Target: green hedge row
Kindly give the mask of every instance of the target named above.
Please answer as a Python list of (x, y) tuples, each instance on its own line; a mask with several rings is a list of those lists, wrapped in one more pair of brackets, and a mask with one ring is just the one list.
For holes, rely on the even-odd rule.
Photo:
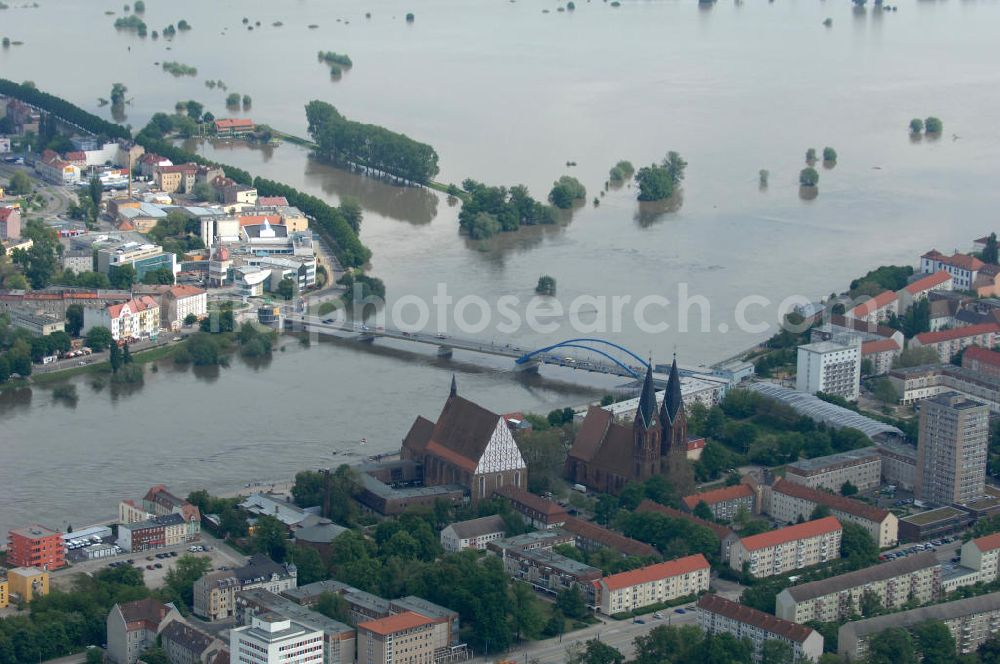
[(131, 134), (126, 127), (105, 120), (84, 110), (77, 106), (63, 99), (41, 91), (32, 86), (28, 86), (11, 81), (7, 79), (0, 78), (0, 93), (20, 100), (45, 111), (96, 135), (101, 135), (114, 139), (131, 139)]

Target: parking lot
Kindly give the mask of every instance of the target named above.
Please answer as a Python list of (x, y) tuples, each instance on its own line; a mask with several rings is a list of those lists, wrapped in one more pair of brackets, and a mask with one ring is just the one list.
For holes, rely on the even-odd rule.
[(892, 560), (916, 554), (925, 551), (934, 551), (940, 561), (950, 563), (953, 558), (960, 555), (960, 549), (963, 543), (959, 535), (950, 536), (934, 539), (927, 542), (906, 544), (900, 546), (892, 550), (884, 552), (879, 556), (882, 561)]
[[(245, 564), (246, 558), (213, 538), (203, 537), (201, 542), (187, 543), (165, 548), (140, 552), (124, 552), (118, 555), (92, 560), (78, 562), (53, 574), (51, 582), (53, 586), (66, 590), (71, 589), (78, 574), (92, 574), (100, 570), (123, 565), (132, 565), (142, 570), (146, 585), (155, 589), (164, 585), (167, 571), (172, 568), (183, 555), (206, 556), (212, 561), (212, 570), (237, 567)], [(192, 552), (187, 549), (192, 546), (204, 546), (209, 550)]]

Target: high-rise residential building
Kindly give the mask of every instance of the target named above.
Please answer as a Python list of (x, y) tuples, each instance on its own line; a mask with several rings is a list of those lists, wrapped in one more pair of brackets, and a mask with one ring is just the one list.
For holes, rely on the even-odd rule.
[(251, 625), (234, 628), (230, 631), (230, 661), (242, 664), (323, 664), (324, 660), (323, 632), (317, 629), (310, 628), (273, 613), (264, 613), (253, 616)]
[(797, 362), (796, 389), (813, 394), (819, 392), (842, 397), (850, 401), (856, 400), (859, 394), (861, 359), (861, 336), (846, 339), (844, 344), (833, 341), (821, 341), (804, 345), (798, 347)]
[(989, 410), (986, 404), (969, 398), (956, 392), (947, 392), (922, 401), (920, 413), (915, 492), (918, 498), (940, 504), (964, 504), (984, 496), (989, 428)]

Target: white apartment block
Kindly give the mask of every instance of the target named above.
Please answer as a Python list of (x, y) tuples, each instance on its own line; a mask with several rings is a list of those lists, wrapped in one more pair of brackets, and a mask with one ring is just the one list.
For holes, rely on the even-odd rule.
[(867, 593), (877, 597), (881, 606), (890, 611), (899, 610), (911, 599), (922, 605), (937, 600), (941, 594), (941, 566), (934, 552), (926, 551), (919, 554), (898, 559), (833, 577), (784, 589), (777, 595), (775, 615), (783, 619), (798, 623), (813, 621), (828, 622), (842, 622), (862, 613), (862, 601)]
[(956, 253), (951, 256), (947, 256), (935, 250), (931, 251), (921, 256), (920, 267), (920, 272), (931, 274), (941, 271), (945, 271), (952, 277), (954, 290), (971, 290), (979, 271), (984, 267), (984, 263), (976, 257), (965, 254)]
[(710, 565), (702, 554), (697, 554), (605, 577), (593, 582), (594, 592), (594, 606), (605, 615), (611, 615), (703, 592), (709, 590), (710, 574)]
[(770, 487), (766, 487), (764, 491), (763, 511), (779, 522), (795, 523), (800, 517), (807, 520), (819, 504), (828, 507), (831, 515), (840, 521), (852, 522), (864, 528), (881, 549), (895, 546), (898, 542), (898, 517), (891, 512), (860, 501), (804, 486), (779, 478)]
[(990, 583), (998, 578), (998, 559), (1000, 559), (1000, 532), (965, 542), (961, 550), (961, 565), (977, 572), (974, 582)]
[(727, 633), (739, 640), (749, 639), (753, 646), (755, 662), (760, 662), (763, 643), (769, 640), (783, 641), (791, 646), (794, 662), (816, 662), (823, 653), (824, 638), (813, 629), (800, 624), (784, 620), (758, 610), (731, 601), (714, 594), (705, 594), (699, 601), (697, 606), (699, 627), (707, 633), (716, 634)]
[(839, 396), (851, 401), (857, 400), (859, 393), (861, 361), (861, 340), (859, 336), (846, 345), (830, 341), (821, 341), (804, 345), (798, 347), (796, 385), (797, 390), (814, 394), (818, 392)]
[(745, 564), (748, 572), (757, 578), (762, 578), (782, 574), (839, 558), (842, 528), (837, 519), (831, 516), (740, 539), (730, 546), (729, 564), (732, 569), (742, 572)]
[(862, 492), (877, 488), (881, 481), (881, 458), (874, 446), (825, 456), (796, 461), (786, 466), (786, 479), (812, 488), (820, 488), (839, 493), (845, 482), (849, 482)]
[(144, 295), (120, 304), (114, 304), (101, 308), (85, 308), (84, 313), (84, 323), (81, 334), (86, 335), (93, 327), (107, 327), (111, 332), (112, 338), (116, 341), (126, 341), (147, 339), (156, 336), (160, 329), (160, 306), (152, 297)]
[(274, 614), (264, 614), (252, 617), (252, 625), (234, 628), (230, 632), (230, 661), (239, 664), (324, 664), (323, 632), (300, 624)]
[(498, 515), (492, 515), (475, 519), (450, 524), (441, 531), (440, 541), (444, 550), (450, 552), (456, 552), (467, 549), (485, 550), (489, 542), (501, 539), (505, 536), (506, 525), (502, 517)]
[(195, 315), (199, 320), (207, 315), (207, 291), (190, 285), (176, 285), (165, 291), (161, 297), (160, 314), (162, 325), (170, 329), (178, 330), (189, 315)]

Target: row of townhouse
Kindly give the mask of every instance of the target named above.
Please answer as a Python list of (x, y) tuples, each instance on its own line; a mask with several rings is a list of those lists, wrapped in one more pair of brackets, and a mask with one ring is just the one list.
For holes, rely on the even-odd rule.
[(955, 278), (946, 269), (940, 268), (913, 281), (898, 291), (887, 290), (861, 302), (845, 312), (847, 317), (866, 322), (885, 323), (894, 317), (903, 315), (913, 304), (927, 298), (931, 292), (954, 290)]
[(921, 605), (936, 601), (941, 597), (942, 568), (934, 552), (927, 551), (912, 556), (904, 557), (844, 574), (784, 589), (777, 595), (775, 613), (780, 618), (798, 623), (813, 621), (826, 622), (842, 622), (862, 613), (862, 603), (867, 594), (874, 596), (885, 610), (894, 611), (903, 608), (909, 601)]
[(739, 539), (730, 548), (728, 563), (731, 568), (737, 571), (745, 571), (757, 578), (761, 578), (783, 574), (799, 569), (839, 559), (842, 528), (837, 519), (831, 516)]
[(995, 344), (997, 335), (1000, 331), (1000, 326), (996, 323), (983, 323), (979, 324), (931, 332), (925, 332), (915, 335), (910, 341), (909, 348), (916, 348), (926, 347), (934, 349), (942, 363), (948, 363), (959, 352), (971, 346), (977, 346), (992, 348)]
[(116, 341), (155, 339), (162, 329), (178, 330), (189, 315), (201, 320), (207, 315), (207, 292), (202, 289), (188, 285), (177, 285), (165, 289), (158, 300), (150, 295), (139, 295), (127, 301), (99, 306), (89, 306), (84, 309), (84, 323), (81, 334), (85, 335), (95, 327), (107, 327), (111, 332), (112, 338)]
[(182, 514), (170, 514), (159, 516), (154, 516), (147, 520), (138, 522), (119, 524), (118, 529), (117, 544), (126, 552), (140, 552), (152, 549), (174, 546), (189, 541), (187, 524)]
[(196, 581), (193, 587), (193, 611), (196, 616), (211, 621), (229, 618), (235, 615), (237, 593), (244, 590), (261, 588), (277, 594), (297, 586), (297, 569), (293, 563), (279, 564), (262, 554), (254, 554), (244, 566), (229, 570), (210, 572)]
[(801, 519), (808, 519), (816, 508), (821, 505), (829, 509), (829, 513), (841, 522), (852, 522), (863, 527), (881, 549), (897, 545), (899, 538), (899, 524), (897, 516), (889, 511), (863, 502), (826, 491), (808, 487), (778, 477), (771, 486), (763, 488), (764, 511), (776, 521), (786, 523), (794, 523)]
[(810, 627), (785, 620), (741, 604), (729, 600), (715, 594), (704, 594), (697, 604), (698, 623), (702, 630), (711, 634), (729, 634), (739, 640), (748, 639), (752, 644), (754, 662), (761, 662), (764, 643), (773, 639), (790, 645), (794, 662), (816, 662), (823, 653), (824, 637)]
[(593, 582), (593, 605), (596, 610), (607, 615), (613, 615), (680, 598), (699, 594), (708, 591), (711, 571), (708, 561), (701, 553), (651, 565), (634, 570), (608, 576)]

